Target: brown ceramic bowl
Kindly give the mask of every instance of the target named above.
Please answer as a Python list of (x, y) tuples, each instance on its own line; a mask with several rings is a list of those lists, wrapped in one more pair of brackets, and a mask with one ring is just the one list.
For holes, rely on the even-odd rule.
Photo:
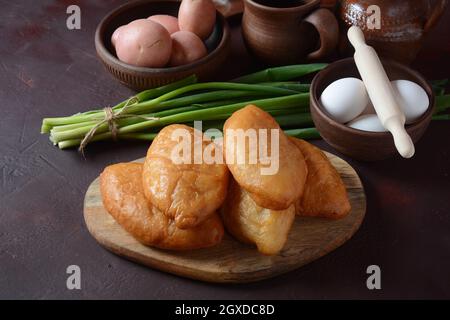
[(133, 66), (119, 60), (111, 43), (111, 36), (115, 29), (136, 19), (145, 18), (155, 14), (168, 14), (173, 16), (177, 16), (180, 3), (176, 0), (157, 1), (147, 0), (143, 0), (127, 3), (110, 12), (100, 23), (97, 28), (95, 36), (95, 45), (98, 56), (110, 73), (122, 83), (135, 90), (143, 90), (167, 84), (194, 74), (201, 80), (206, 80), (215, 75), (226, 59), (229, 52), (230, 40), (230, 30), (225, 18), (218, 11), (215, 29), (211, 35), (205, 42), (208, 51), (208, 55), (190, 64), (176, 67), (158, 68), (150, 68)]
[[(392, 136), (389, 132), (384, 132), (380, 133), (363, 131), (351, 128), (337, 122), (330, 118), (320, 102), (320, 97), (325, 88), (333, 82), (339, 79), (347, 77), (352, 77), (361, 78), (353, 58), (348, 58), (331, 64), (314, 77), (311, 87), (310, 106), (312, 117), (316, 127), (325, 141), (342, 153), (358, 160), (371, 161), (381, 160), (389, 158), (397, 153)], [(415, 82), (424, 88), (428, 95), (430, 100), (430, 106), (426, 113), (416, 122), (406, 127), (407, 131), (415, 144), (421, 138), (429, 125), (432, 117), (435, 101), (433, 90), (427, 81), (418, 73), (408, 67), (393, 61), (383, 60), (382, 62), (391, 81), (403, 79)]]

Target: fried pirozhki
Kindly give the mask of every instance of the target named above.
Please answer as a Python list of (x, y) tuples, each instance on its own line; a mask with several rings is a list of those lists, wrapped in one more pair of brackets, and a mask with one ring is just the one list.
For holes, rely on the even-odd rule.
[[(185, 125), (170, 125), (161, 130), (149, 148), (144, 165), (143, 178), (144, 193), (151, 203), (170, 218), (175, 219), (176, 226), (183, 229), (192, 228), (200, 224), (215, 213), (225, 199), (229, 176), (228, 168), (223, 162), (221, 151), (214, 143), (206, 138), (203, 133)], [(222, 163), (213, 162), (209, 164), (201, 158), (198, 164), (194, 163), (195, 147), (203, 153), (205, 149), (209, 150), (208, 154), (213, 155), (219, 151)], [(184, 142), (188, 143), (186, 153), (190, 150), (190, 157), (182, 152), (181, 140), (173, 139), (176, 135), (183, 135)], [(194, 139), (194, 131), (199, 135), (198, 139)], [(183, 162), (184, 156), (188, 161)]]
[(224, 232), (223, 225), (221, 220), (219, 214), (215, 213), (206, 219), (203, 223), (192, 229), (183, 230), (176, 227), (174, 221), (169, 218), (153, 206), (146, 198), (143, 191), (142, 180), (143, 165), (136, 163), (121, 163), (106, 167), (100, 177), (100, 187), (103, 203), (105, 208), (118, 223), (137, 240), (145, 245), (166, 249), (179, 250), (186, 250), (210, 247), (221, 242)]
[(235, 180), (231, 178), (227, 198), (221, 209), (221, 214), (226, 230), (237, 239), (242, 242), (256, 245), (260, 253), (267, 255), (276, 255), (282, 250), (286, 242), (288, 235), (294, 221), (295, 215), (295, 206), (293, 205), (286, 210), (276, 211), (258, 206), (247, 191), (239, 186)]
[(301, 216), (318, 217), (333, 219), (339, 219), (344, 217), (351, 211), (351, 207), (345, 186), (339, 174), (326, 155), (320, 149), (305, 141), (295, 138), (291, 138), (303, 154), (305, 158), (308, 169), (308, 175), (303, 195), (296, 203), (296, 213)]
[[(249, 105), (233, 114), (224, 124), (224, 141), (227, 164), (233, 176), (240, 186), (250, 193), (253, 200), (261, 207), (276, 210), (284, 210), (289, 208), (302, 194), (307, 175), (307, 167), (302, 154), (292, 141), (286, 136), (272, 116), (254, 105)], [(276, 172), (263, 175), (261, 170), (270, 166), (267, 162), (267, 158), (278, 161), (278, 167)], [(250, 143), (248, 138), (238, 140), (237, 135), (241, 132), (248, 134), (255, 133), (256, 141)], [(259, 155), (263, 138), (266, 142), (266, 154), (270, 156), (265, 159)], [(272, 141), (272, 130), (278, 131), (278, 151), (275, 146), (272, 154), (272, 146), (276, 140)], [(250, 161), (255, 151), (258, 156), (257, 161)], [(264, 131), (268, 133), (264, 136), (259, 134)], [(246, 161), (238, 161), (239, 157)]]

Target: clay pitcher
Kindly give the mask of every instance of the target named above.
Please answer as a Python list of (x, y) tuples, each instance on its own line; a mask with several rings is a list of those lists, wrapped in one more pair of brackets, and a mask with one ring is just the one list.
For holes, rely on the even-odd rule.
[[(437, 1), (425, 0), (340, 0), (339, 11), (341, 23), (341, 32), (340, 51), (345, 55), (349, 55), (353, 52), (346, 36), (346, 32), (351, 25), (357, 25), (363, 30), (369, 44), (373, 46), (381, 56), (399, 61), (399, 62), (409, 64), (415, 59), (423, 44), (424, 38), (440, 18), (447, 4), (447, 0), (439, 0)], [(378, 6), (380, 15), (381, 28), (377, 29), (373, 19), (376, 12), (369, 7), (374, 5)], [(366, 23), (370, 20), (370, 24)]]
[(339, 40), (339, 27), (336, 17), (330, 10), (320, 7), (320, 0), (244, 0), (245, 8), (242, 23), (243, 38), (250, 52), (260, 60), (272, 65), (283, 65), (321, 59), (336, 51)]

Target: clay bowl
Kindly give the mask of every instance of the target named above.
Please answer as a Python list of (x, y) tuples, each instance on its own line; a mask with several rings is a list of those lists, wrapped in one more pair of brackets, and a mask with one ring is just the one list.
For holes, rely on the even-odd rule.
[[(352, 77), (361, 78), (358, 71), (353, 58), (349, 58), (332, 63), (326, 68), (316, 75), (312, 82), (311, 87), (310, 106), (312, 117), (316, 127), (325, 141), (340, 152), (354, 159), (366, 161), (375, 161), (389, 158), (397, 154), (392, 135), (388, 132), (384, 132), (380, 133), (363, 131), (351, 128), (337, 122), (330, 118), (320, 102), (320, 96), (326, 87), (336, 80), (347, 77)], [(418, 73), (408, 67), (393, 61), (383, 60), (383, 64), (391, 81), (400, 79), (409, 80), (415, 82), (424, 88), (428, 95), (430, 100), (430, 106), (426, 113), (416, 122), (406, 127), (407, 131), (415, 143), (423, 136), (432, 118), (435, 101), (434, 93), (429, 83)]]
[(207, 80), (215, 75), (226, 59), (229, 52), (230, 40), (230, 30), (225, 18), (218, 11), (215, 28), (210, 37), (206, 39), (205, 44), (208, 50), (208, 55), (190, 64), (176, 67), (158, 68), (150, 68), (133, 66), (120, 61), (116, 56), (115, 51), (111, 43), (111, 36), (115, 29), (136, 19), (145, 18), (151, 15), (158, 14), (168, 14), (173, 16), (177, 16), (180, 3), (176, 0), (156, 1), (143, 0), (127, 3), (117, 8), (108, 14), (100, 23), (97, 28), (95, 36), (95, 43), (97, 54), (99, 58), (105, 66), (108, 71), (123, 84), (133, 89), (138, 91), (160, 86), (182, 79), (190, 75), (195, 74), (201, 80)]

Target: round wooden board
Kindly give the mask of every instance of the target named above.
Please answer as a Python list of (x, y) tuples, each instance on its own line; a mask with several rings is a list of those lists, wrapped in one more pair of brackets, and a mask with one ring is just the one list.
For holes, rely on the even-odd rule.
[(188, 251), (166, 251), (145, 246), (138, 242), (117, 223), (103, 207), (99, 187), (99, 178), (92, 182), (86, 193), (84, 203), (84, 216), (87, 227), (94, 238), (103, 246), (114, 253), (147, 266), (181, 276), (209, 282), (228, 283), (240, 283), (251, 282), (273, 277), (298, 268), (321, 257), (334, 250), (350, 239), (360, 226), (364, 218), (366, 207), (366, 200), (363, 187), (357, 174), (347, 162), (331, 154), (326, 154), (339, 172), (347, 188), (352, 208), (351, 212), (346, 218), (336, 221), (314, 218), (297, 218), (290, 232), (288, 240), (282, 252), (276, 256), (265, 256), (261, 254), (253, 247), (242, 244), (227, 234), (220, 244), (212, 248)]

